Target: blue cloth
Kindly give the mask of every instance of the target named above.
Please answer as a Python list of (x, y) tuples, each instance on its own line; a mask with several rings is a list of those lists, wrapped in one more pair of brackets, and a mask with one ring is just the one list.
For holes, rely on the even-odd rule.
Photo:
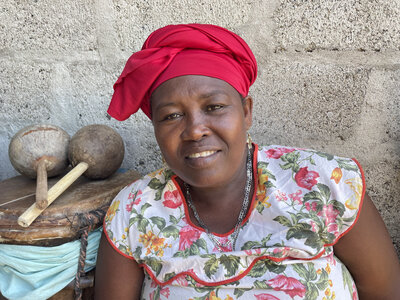
[[(0, 290), (4, 297), (11, 299), (29, 300), (34, 299), (47, 299), (62, 289), (75, 278), (78, 266), (80, 247), (80, 240), (78, 240), (53, 247), (48, 247), (0, 244)], [(102, 227), (89, 234), (85, 267), (85, 272), (94, 268), (96, 264), (97, 254), (101, 233)]]

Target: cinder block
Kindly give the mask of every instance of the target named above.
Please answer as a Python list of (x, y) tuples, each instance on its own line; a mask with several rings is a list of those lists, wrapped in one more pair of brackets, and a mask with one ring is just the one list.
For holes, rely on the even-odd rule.
[(400, 50), (400, 2), (380, 0), (372, 1), (355, 0), (343, 1), (303, 1), (283, 0), (274, 13), (275, 29), (274, 37), (277, 50), (285, 50), (312, 51), (316, 49), (376, 51), (395, 50)]
[(44, 63), (31, 63), (26, 61), (0, 60), (0, 116), (0, 125), (10, 124), (12, 126), (11, 130), (17, 130), (19, 126), (23, 125), (27, 122), (42, 122), (47, 121), (50, 117), (50, 112), (48, 103), (51, 96), (50, 85), (52, 70), (51, 65)]
[(96, 49), (97, 45), (96, 40), (96, 16), (94, 12), (94, 5), (93, 1), (73, 1), (51, 0), (29, 1), (2, 0), (2, 4), (0, 10), (0, 50), (26, 50), (77, 51), (87, 51)]
[(132, 52), (138, 51), (149, 34), (156, 29), (169, 24), (186, 23), (209, 23), (222, 26), (232, 30), (246, 23), (252, 19), (251, 10), (254, 3), (259, 2), (254, 0), (250, 1), (232, 0), (202, 0), (198, 1), (182, 0), (141, 0), (137, 1), (121, 0), (114, 0), (115, 20), (115, 30), (119, 35), (119, 46), (122, 51)]
[(361, 67), (355, 67), (327, 64), (320, 64), (316, 62), (298, 62), (279, 56), (260, 69), (259, 76), (254, 87), (251, 91), (254, 96), (254, 119), (252, 131), (262, 142), (305, 147), (316, 147), (322, 150), (332, 143), (342, 144), (351, 137), (365, 101), (364, 97), (368, 81), (368, 70)]

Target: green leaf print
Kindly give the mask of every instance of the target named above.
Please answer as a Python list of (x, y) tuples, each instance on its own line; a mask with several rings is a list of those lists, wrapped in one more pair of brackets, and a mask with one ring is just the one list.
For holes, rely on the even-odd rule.
[(149, 225), (149, 221), (147, 219), (143, 218), (144, 217), (140, 215), (140, 218), (137, 225), (138, 230), (143, 233), (146, 233), (146, 230), (148, 223)]
[(249, 241), (245, 243), (241, 248), (241, 250), (247, 250), (259, 248), (261, 247), (261, 244), (259, 242), (255, 241)]
[(252, 288), (235, 288), (234, 291), (234, 295), (238, 298), (242, 296), (246, 291), (252, 290)]
[(260, 277), (266, 273), (268, 269), (267, 268), (266, 264), (265, 264), (264, 260), (260, 260), (256, 262), (248, 274), (251, 277), (256, 278)]
[(296, 173), (298, 172), (300, 168), (298, 162), (300, 155), (300, 153), (295, 151), (293, 152), (287, 153), (283, 155), (282, 155), (280, 159), (284, 162), (287, 162), (283, 165), (280, 165), (280, 167), (284, 170), (292, 169), (293, 172)]
[(164, 275), (164, 277), (163, 281), (165, 282), (169, 280), (175, 276), (177, 274), (174, 272), (170, 272), (172, 273), (168, 273)]
[(179, 236), (179, 229), (172, 225), (169, 225), (162, 230), (162, 234), (167, 238), (172, 236), (173, 238), (177, 239)]
[(329, 201), (331, 193), (329, 187), (326, 185), (325, 184), (317, 183), (317, 187), (320, 191), (322, 196), (325, 201), (326, 204)]
[(151, 207), (151, 204), (147, 203), (145, 203), (141, 208), (141, 214), (144, 214), (145, 210), (149, 207)]
[(194, 243), (190, 246), (189, 251), (189, 255), (199, 255), (200, 251), (199, 252), (199, 248), (197, 244)]
[(304, 300), (316, 300), (319, 294), (318, 288), (317, 288), (315, 284), (311, 282), (307, 282), (306, 287), (307, 285), (307, 289)]
[(255, 285), (253, 286), (257, 289), (265, 290), (270, 289), (272, 288), (264, 281), (260, 281), (256, 280), (253, 285)]
[(264, 207), (263, 203), (262, 203), (259, 201), (258, 200), (256, 207), (256, 209), (261, 215), (263, 211), (265, 207)]
[(316, 191), (312, 191), (304, 195), (303, 200), (306, 201), (311, 201), (318, 200), (322, 202), (324, 201), (323, 197), (320, 192)]
[(158, 260), (156, 258), (150, 257), (151, 258), (146, 258), (146, 264), (157, 274), (155, 275), (159, 275), (160, 272), (162, 268), (162, 263)]
[(134, 257), (139, 258), (141, 256), (142, 252), (142, 248), (143, 247), (140, 246), (136, 247), (136, 248), (133, 254), (134, 254)]
[(217, 271), (219, 266), (219, 260), (214, 256), (213, 255), (205, 264), (204, 271), (207, 276), (207, 277), (211, 278)]
[(153, 299), (154, 300), (159, 300), (161, 299), (160, 294), (161, 287), (159, 286), (158, 285), (154, 292)]
[(291, 238), (301, 239), (309, 237), (311, 233), (314, 233), (311, 231), (311, 227), (309, 224), (305, 223), (297, 223), (297, 224), (293, 226), (289, 229), (287, 233), (286, 238), (288, 240)]
[(151, 217), (150, 219), (154, 225), (155, 224), (159, 229), (159, 230), (163, 230), (166, 224), (165, 220), (163, 218), (155, 216), (156, 217)]
[(299, 274), (298, 275), (306, 280), (306, 281), (310, 279), (309, 278), (308, 272), (309, 272), (303, 264), (293, 264), (292, 267), (295, 272)]
[(129, 255), (129, 254), (128, 250), (126, 246), (122, 244), (119, 244), (118, 249), (123, 253), (127, 255)]
[(248, 275), (251, 277), (256, 278), (263, 276), (267, 271), (273, 272), (274, 273), (279, 274), (284, 272), (286, 268), (286, 266), (282, 265), (283, 264), (273, 262), (273, 261), (268, 259), (264, 259), (264, 260), (257, 261), (253, 267), (252, 268)]
[(110, 240), (113, 240), (114, 236), (113, 232), (111, 230), (107, 230), (107, 234)]
[(353, 293), (353, 281), (351, 276), (349, 272), (345, 266), (345, 265), (342, 264), (342, 271), (343, 285), (345, 289), (347, 286), (351, 296)]
[(321, 269), (322, 273), (321, 273), (320, 277), (316, 283), (317, 288), (320, 290), (324, 290), (328, 287), (329, 283), (328, 278), (329, 277), (328, 274), (325, 269)]
[(340, 169), (341, 168), (350, 171), (359, 172), (359, 169), (357, 165), (351, 160), (352, 161), (341, 159), (336, 159), (337, 162)]
[[(275, 175), (268, 170), (268, 167), (269, 163), (263, 162), (259, 162), (257, 166), (257, 167), (262, 169), (262, 174), (266, 174), (268, 177), (268, 179), (276, 180), (276, 179)], [(268, 182), (270, 182), (269, 180)]]
[(345, 210), (345, 206), (340, 202), (336, 200), (332, 200), (327, 204), (332, 204), (335, 210), (339, 211), (339, 215), (342, 216), (344, 214)]
[(288, 218), (284, 216), (277, 216), (277, 217), (273, 219), (275, 221), (286, 227), (291, 227), (292, 225), (292, 224)]
[(322, 248), (321, 240), (318, 234), (314, 232), (310, 232), (310, 233), (305, 242), (305, 245), (309, 246), (314, 249), (319, 250)]
[(226, 275), (228, 277), (235, 275), (238, 268), (239, 267), (240, 259), (239, 257), (232, 255), (227, 255), (223, 254), (220, 258), (220, 263), (223, 265), (227, 272)]
[(170, 223), (172, 223), (176, 225), (178, 222), (178, 221), (175, 216), (171, 215), (170, 215), (169, 219)]
[(163, 188), (162, 190), (161, 188), (157, 190), (155, 195), (154, 200), (158, 201), (161, 200), (162, 196), (162, 192)]
[(161, 182), (158, 178), (152, 178), (149, 183), (148, 185), (151, 189), (156, 190), (157, 190), (164, 187), (164, 184), (162, 183)]
[(199, 248), (203, 248), (201, 249), (207, 250), (207, 244), (205, 240), (201, 238), (199, 238), (195, 243)]
[(264, 261), (266, 266), (268, 270), (269, 271), (278, 274), (283, 273), (285, 271), (286, 267), (287, 266), (283, 265), (282, 264), (277, 262), (277, 263), (272, 261), (272, 260), (265, 259)]
[(314, 153), (321, 157), (325, 158), (329, 161), (331, 161), (334, 157), (333, 155), (317, 151), (314, 152)]
[(272, 235), (273, 234), (269, 234), (269, 235), (265, 237), (261, 240), (261, 244), (264, 246), (266, 246), (266, 244), (270, 239)]

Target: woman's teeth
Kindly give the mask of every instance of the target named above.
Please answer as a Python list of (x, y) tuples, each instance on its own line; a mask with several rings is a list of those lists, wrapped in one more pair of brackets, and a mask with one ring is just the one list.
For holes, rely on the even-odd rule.
[(189, 158), (193, 158), (206, 157), (211, 155), (217, 152), (215, 151), (202, 151), (204, 152), (195, 153), (188, 156)]

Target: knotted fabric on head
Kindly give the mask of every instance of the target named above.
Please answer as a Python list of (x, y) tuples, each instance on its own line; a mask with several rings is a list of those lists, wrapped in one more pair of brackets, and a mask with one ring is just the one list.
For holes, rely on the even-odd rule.
[(243, 97), (247, 96), (250, 87), (256, 79), (257, 73), (257, 65), (254, 55), (245, 41), (233, 32), (218, 26), (206, 24), (182, 24), (180, 25), (169, 25), (153, 32), (146, 40), (141, 50), (133, 54), (128, 60), (122, 73), (114, 85), (114, 93), (108, 110), (108, 114), (118, 120), (123, 121), (140, 108), (151, 120), (150, 95), (160, 84), (172, 78), (185, 75), (203, 75), (224, 80), (236, 89)]

